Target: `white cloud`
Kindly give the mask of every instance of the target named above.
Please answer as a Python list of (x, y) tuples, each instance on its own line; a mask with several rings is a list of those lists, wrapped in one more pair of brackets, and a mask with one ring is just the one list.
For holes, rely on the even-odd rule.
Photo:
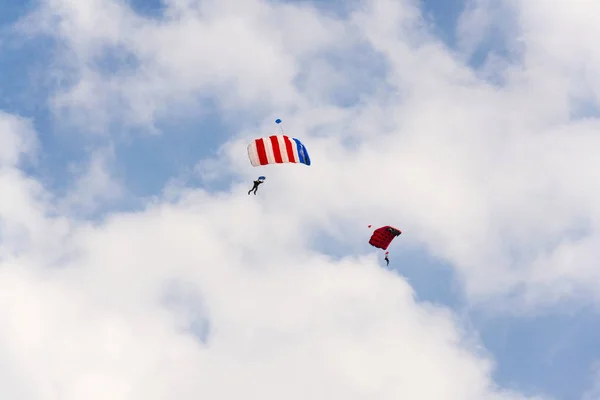
[(37, 229), (44, 219), (44, 210), (39, 206), (50, 199), (36, 180), (27, 178), (19, 168), (26, 159), (36, 163), (36, 152), (39, 146), (31, 121), (20, 117), (2, 112), (0, 116), (0, 137), (2, 144), (0, 152), (0, 212), (0, 236), (2, 240), (0, 247), (0, 258), (5, 259), (10, 259), (14, 253), (26, 252), (32, 248), (47, 243)]
[[(283, 209), (265, 207), (253, 197), (209, 194), (190, 190), (172, 205), (160, 200), (146, 210), (132, 214), (117, 214), (97, 225), (55, 215), (53, 200), (38, 183), (20, 173), (14, 166), (4, 165), (0, 173), (0, 186), (12, 194), (0, 203), (3, 238), (0, 265), (0, 341), (1, 395), (15, 399), (157, 399), (209, 397), (213, 398), (260, 397), (264, 399), (341, 397), (353, 399), (408, 397), (462, 399), (467, 398), (520, 399), (525, 397), (497, 389), (490, 377), (492, 364), (445, 309), (415, 303), (412, 290), (401, 277), (377, 267), (374, 257), (350, 258), (336, 262), (306, 249), (304, 222)], [(22, 132), (34, 133), (25, 122), (6, 115), (9, 123), (2, 133), (7, 143), (17, 143)]]
[[(283, 4), (270, 6), (258, 0), (240, 1), (168, 2), (167, 20), (159, 22), (142, 18), (118, 1), (85, 1), (54, 0), (43, 2), (41, 8), (22, 23), (22, 29), (30, 33), (43, 32), (57, 37), (62, 41), (61, 67), (67, 66), (77, 77), (70, 86), (56, 94), (53, 103), (58, 112), (73, 112), (71, 117), (90, 130), (105, 128), (112, 120), (149, 127), (171, 107), (197, 107), (197, 96), (211, 96), (218, 92), (220, 104), (227, 109), (248, 106), (270, 108), (276, 105), (288, 108), (303, 101), (292, 84), (298, 69), (297, 62), (323, 50), (343, 46), (348, 42), (337, 43), (347, 35), (339, 21), (316, 15), (313, 11)], [(133, 58), (133, 64), (122, 64), (116, 73), (110, 68), (108, 73), (97, 64), (108, 55)]]
[[(583, 87), (594, 90), (593, 71), (581, 77), (577, 72), (595, 60), (581, 48), (563, 53), (545, 32), (556, 29), (552, 22), (559, 12), (538, 6), (549, 18), (539, 19), (527, 3), (504, 3), (491, 10), (488, 2), (479, 2), (468, 12), (481, 13), (511, 24), (523, 47), (513, 60), (488, 64), (486, 74), (499, 77), (503, 85), (488, 83), (426, 31), (415, 3), (390, 1), (369, 2), (343, 20), (291, 5), (228, 1), (167, 3), (166, 20), (144, 19), (114, 0), (100, 10), (97, 2), (47, 1), (35, 17), (39, 27), (51, 28), (72, 55), (70, 65), (83, 74), (73, 88), (57, 94), (65, 106), (88, 119), (126, 119), (129, 123), (153, 124), (159, 113), (181, 112), (182, 103), (216, 95), (225, 111), (245, 110), (259, 119), (285, 115), (286, 127), (293, 136), (305, 138), (315, 161), (311, 169), (269, 169), (273, 183), (263, 189), (271, 206), (291, 209), (313, 227), (370, 223), (374, 220), (399, 225), (409, 231), (402, 243), (426, 245), (433, 253), (454, 263), (472, 300), (497, 299), (513, 308), (503, 297), (526, 287), (519, 299), (530, 305), (553, 302), (595, 287), (599, 278), (592, 268), (598, 234), (599, 194), (592, 183), (600, 178), (594, 155), (598, 145), (597, 120), (579, 121), (570, 119), (581, 101)], [(354, 107), (340, 108), (319, 100), (342, 85), (352, 86), (358, 71), (336, 70), (334, 62), (320, 56), (326, 53), (353, 59), (352, 52), (368, 43), (388, 63), (372, 95), (365, 95)], [(132, 71), (109, 74), (93, 65), (95, 57), (111, 46), (132, 53), (140, 64)], [(265, 123), (258, 128), (253, 122), (229, 151), (232, 166), (223, 171), (237, 171), (247, 180), (257, 172), (247, 166), (244, 146), (249, 139), (272, 129)], [(565, 13), (570, 22), (559, 23), (561, 42), (576, 43), (584, 32), (594, 33), (587, 19), (577, 20), (579, 14)], [(587, 228), (589, 250), (576, 251), (569, 232), (583, 224)], [(310, 77), (301, 90), (293, 81), (307, 69)], [(467, 32), (483, 32), (482, 28), (465, 28)], [(517, 38), (506, 37), (509, 48)], [(577, 30), (569, 30), (574, 23), (583, 25)], [(79, 96), (81, 86), (89, 93)]]
[[(218, 179), (218, 172), (236, 173), (231, 191), (211, 195), (189, 189), (171, 188), (169, 197), (181, 199), (176, 205), (158, 204), (135, 215), (114, 215), (107, 224), (91, 228), (82, 222), (47, 219), (51, 202), (39, 199), (41, 188), (13, 170), (1, 179), (22, 199), (1, 207), (3, 221), (14, 221), (9, 242), (3, 242), (6, 266), (0, 292), (19, 303), (0, 305), (6, 325), (0, 328), (7, 363), (16, 356), (26, 385), (44, 391), (63, 390), (61, 398), (197, 398), (198, 393), (223, 399), (261, 392), (263, 398), (440, 398), (442, 389), (445, 398), (520, 398), (492, 394), (489, 361), (457, 346), (464, 338), (448, 314), (413, 303), (411, 290), (402, 279), (376, 268), (374, 258), (349, 258), (336, 263), (311, 250), (315, 234), (325, 232), (361, 253), (367, 252), (365, 225), (393, 223), (405, 232), (393, 246), (423, 246), (454, 265), (472, 302), (489, 300), (517, 312), (568, 299), (598, 300), (600, 232), (600, 170), (597, 166), (599, 120), (574, 120), (580, 102), (596, 101), (596, 52), (588, 42), (597, 28), (585, 15), (593, 15), (595, 4), (580, 2), (585, 14), (518, 1), (503, 5), (514, 13), (521, 48), (508, 61), (488, 64), (485, 72), (500, 79), (501, 85), (487, 82), (425, 30), (414, 3), (374, 0), (341, 21), (304, 8), (256, 1), (170, 1), (166, 20), (143, 19), (118, 2), (48, 0), (33, 18), (36, 24), (58, 38), (67, 57), (61, 69), (74, 85), (58, 93), (53, 104), (67, 113), (67, 120), (103, 129), (115, 122), (153, 127), (158, 118), (215, 95), (225, 112), (248, 112), (259, 120), (272, 120), (274, 111), (285, 120), (286, 129), (308, 146), (314, 165), (250, 168), (244, 150), (249, 139), (272, 129), (269, 124), (250, 124), (224, 148), (219, 159), (205, 162), (204, 179)], [(324, 54), (351, 57), (367, 43), (387, 65), (369, 94), (353, 107), (340, 108), (323, 101), (333, 90), (355, 84), (359, 72), (339, 69)], [(209, 315), (211, 334), (204, 346), (173, 328), (175, 323), (185, 326), (196, 312), (178, 309), (175, 314), (166, 313), (160, 302), (168, 284), (183, 285), (200, 298), (199, 311)], [(133, 54), (136, 63), (109, 73), (95, 64), (106, 50)], [(246, 196), (246, 183), (259, 171), (269, 177), (259, 196)], [(472, 15), (499, 17), (482, 2)], [(486, 32), (486, 23), (474, 22), (464, 32)], [(294, 82), (301, 72), (309, 75), (301, 89)], [(41, 360), (48, 360), (55, 375), (47, 376)], [(13, 164), (19, 152), (8, 151), (6, 158)], [(14, 327), (32, 325), (26, 336)], [(50, 272), (41, 267), (49, 263), (60, 268)], [(465, 43), (466, 52), (478, 43)]]
[[(335, 263), (322, 255), (305, 251), (300, 223), (243, 196), (231, 198), (191, 191), (175, 204), (156, 204), (144, 212), (115, 216), (97, 227), (74, 221), (57, 246), (63, 261), (52, 269), (36, 247), (0, 264), (0, 318), (0, 352), (4, 370), (11, 372), (2, 384), (3, 395), (13, 398), (112, 399), (222, 398), (257, 397), (266, 399), (343, 398), (360, 399), (407, 397), (429, 399), (463, 399), (467, 398), (520, 399), (525, 397), (496, 389), (490, 377), (492, 366), (447, 310), (415, 303), (412, 290), (402, 278), (377, 266), (373, 257), (348, 258)], [(190, 329), (199, 318), (207, 320), (209, 331), (204, 343)], [(56, 236), (50, 217), (37, 225), (38, 232)]]
[(15, 167), (21, 165), (21, 162), (26, 161), (35, 162), (35, 157), (39, 145), (31, 121), (18, 116), (13, 115), (0, 111), (0, 141), (2, 145), (0, 148), (0, 167)]
[(79, 211), (87, 213), (96, 211), (108, 202), (117, 200), (125, 193), (125, 189), (119, 183), (114, 176), (112, 165), (115, 159), (114, 149), (110, 147), (102, 149), (96, 149), (90, 152), (89, 159), (86, 160), (85, 165), (80, 165), (72, 164), (71, 169), (74, 179), (74, 181), (69, 191), (61, 201), (60, 207), (62, 212), (68, 215), (75, 212)]

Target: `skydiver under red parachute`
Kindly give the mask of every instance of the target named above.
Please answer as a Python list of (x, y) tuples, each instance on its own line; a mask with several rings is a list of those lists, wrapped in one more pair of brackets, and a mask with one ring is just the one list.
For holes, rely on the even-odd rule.
[[(402, 233), (399, 229), (389, 226), (385, 226), (375, 229), (368, 243), (375, 247), (383, 250), (387, 250), (387, 249), (393, 240)], [(390, 253), (386, 251), (385, 256), (385, 260), (388, 267), (389, 265), (389, 259), (388, 254)], [(367, 227), (371, 228), (372, 224)]]

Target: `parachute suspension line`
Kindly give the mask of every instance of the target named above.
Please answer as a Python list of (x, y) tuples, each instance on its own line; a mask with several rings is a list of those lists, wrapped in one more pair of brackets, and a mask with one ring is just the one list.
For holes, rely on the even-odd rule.
[(281, 123), (282, 122), (281, 119), (276, 119), (276, 124), (278, 124), (280, 128), (281, 134), (283, 135), (284, 133)]

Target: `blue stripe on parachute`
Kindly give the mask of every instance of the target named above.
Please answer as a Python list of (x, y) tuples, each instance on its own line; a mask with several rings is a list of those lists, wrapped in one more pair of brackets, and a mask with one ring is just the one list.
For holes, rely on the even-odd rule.
[(292, 138), (295, 142), (297, 147), (297, 151), (299, 158), (299, 162), (304, 164), (308, 166), (311, 165), (311, 161), (306, 148), (298, 139), (294, 138)]

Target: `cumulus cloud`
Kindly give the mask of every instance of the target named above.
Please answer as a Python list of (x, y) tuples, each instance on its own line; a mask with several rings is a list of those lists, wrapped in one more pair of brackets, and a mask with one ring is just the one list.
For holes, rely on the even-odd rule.
[[(399, 396), (426, 398), (482, 398), (519, 399), (524, 397), (497, 389), (490, 378), (492, 364), (461, 329), (448, 310), (415, 303), (412, 290), (399, 275), (379, 268), (374, 257), (350, 257), (336, 262), (319, 253), (307, 251), (305, 242), (297, 237), (303, 222), (244, 197), (213, 195), (200, 191), (185, 192), (176, 203), (159, 202), (138, 213), (115, 215), (99, 225), (53, 215), (50, 198), (24, 176), (8, 177), (2, 172), (0, 179), (21, 200), (0, 210), (1, 222), (21, 221), (24, 235), (11, 242), (3, 231), (0, 291), (2, 382), (2, 395), (15, 399), (106, 399), (139, 399), (195, 398), (199, 395), (221, 398), (256, 396), (263, 398), (389, 398)], [(14, 138), (27, 126), (22, 122), (4, 130), (3, 135)]]
[[(258, 1), (168, 1), (163, 18), (145, 18), (120, 1), (45, 0), (19, 27), (56, 38), (59, 61), (51, 72), (63, 80), (49, 103), (64, 121), (111, 135), (113, 126), (140, 126), (155, 132), (162, 118), (179, 116), (206, 99), (217, 99), (224, 115), (239, 115), (240, 134), (225, 143), (214, 160), (201, 160), (198, 173), (206, 180), (233, 179), (226, 190), (214, 193), (178, 185), (137, 213), (111, 215), (100, 225), (61, 215), (52, 196), (16, 168), (20, 154), (31, 152), (31, 142), (17, 133), (32, 130), (13, 116), (4, 116), (3, 133), (10, 146), (2, 150), (0, 183), (11, 191), (12, 201), (1, 199), (2, 256), (0, 348), (5, 391), (13, 398), (157, 399), (210, 397), (319, 398), (519, 399), (525, 396), (497, 389), (492, 380), (493, 363), (448, 310), (417, 303), (403, 277), (379, 268), (365, 241), (367, 223), (396, 225), (404, 231), (398, 246), (421, 247), (454, 265), (471, 302), (491, 301), (517, 312), (569, 299), (597, 300), (600, 208), (597, 118), (581, 118), (582, 105), (596, 106), (595, 54), (580, 39), (598, 28), (581, 14), (546, 8), (542, 19), (529, 2), (505, 2), (501, 18), (509, 18), (520, 38), (503, 37), (514, 51), (499, 63), (488, 63), (482, 75), (427, 31), (415, 1), (368, 1), (345, 17), (327, 15), (304, 6)], [(251, 169), (244, 150), (249, 140), (269, 130), (274, 111), (285, 120), (285, 127), (308, 146), (314, 165)], [(111, 192), (110, 154), (97, 153), (71, 199), (79, 205), (101, 200), (92, 194)], [(462, 32), (484, 34), (499, 13), (480, 0), (463, 17)], [(259, 196), (246, 196), (247, 182), (260, 171), (269, 177)], [(338, 261), (318, 252), (325, 236), (328, 246), (353, 249)], [(469, 54), (479, 43), (466, 41), (462, 49)], [(580, 1), (591, 16), (596, 5)]]
[(39, 146), (35, 132), (31, 121), (18, 116), (13, 115), (0, 111), (0, 141), (4, 144), (0, 149), (0, 166), (5, 167), (19, 167), (23, 161), (35, 161), (35, 156)]
[(56, 216), (43, 216), (29, 229), (51, 240), (58, 252), (51, 260), (40, 245), (22, 253), (13, 247), (5, 248), (13, 257), (3, 260), (0, 270), (0, 313), (3, 323), (0, 329), (4, 395), (16, 399), (82, 399), (151, 399), (212, 397), (317, 398), (345, 397), (353, 399), (409, 397), (462, 399), (467, 398), (520, 399), (525, 397), (498, 389), (490, 378), (492, 363), (446, 309), (415, 303), (412, 290), (399, 275), (379, 268), (373, 255), (334, 261), (319, 253), (308, 251), (297, 233), (302, 231), (301, 221), (241, 196), (227, 197), (192, 190), (174, 203), (158, 202), (142, 212), (115, 215), (98, 226), (72, 220), (58, 231)]
[(84, 213), (89, 213), (98, 210), (98, 208), (106, 206), (108, 202), (118, 200), (125, 192), (124, 188), (122, 187), (114, 176), (111, 166), (115, 159), (114, 149), (111, 147), (92, 150), (84, 165), (76, 164), (71, 164), (71, 169), (74, 179), (69, 191), (62, 200), (59, 206), (66, 215), (80, 211)]
[(196, 106), (199, 98), (217, 95), (221, 106), (228, 110), (251, 106), (259, 112), (277, 105), (286, 108), (302, 102), (293, 81), (306, 58), (327, 50), (344, 46), (349, 40), (343, 40), (346, 31), (340, 21), (320, 16), (309, 8), (282, 4), (269, 5), (259, 0), (244, 1), (168, 2), (164, 20), (145, 19), (137, 15), (122, 1), (81, 1), (44, 1), (39, 9), (20, 24), (25, 32), (49, 34), (61, 39), (61, 70), (67, 69), (70, 74), (66, 87), (57, 92), (53, 99), (56, 112), (69, 114), (79, 123), (102, 128), (115, 121), (152, 128), (155, 120), (177, 108)]

